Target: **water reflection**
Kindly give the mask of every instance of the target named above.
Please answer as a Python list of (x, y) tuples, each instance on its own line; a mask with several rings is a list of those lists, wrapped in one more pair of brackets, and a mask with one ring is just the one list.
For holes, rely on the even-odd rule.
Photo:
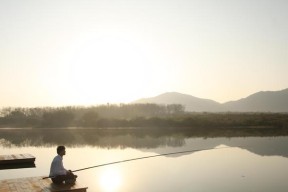
[(39, 130), (25, 129), (0, 130), (0, 145), (7, 147), (18, 146), (44, 146), (65, 145), (70, 147), (81, 146), (95, 146), (103, 148), (124, 148), (128, 147), (139, 148), (154, 148), (160, 146), (174, 146), (172, 147), (183, 146), (185, 143), (185, 136), (181, 135), (160, 135), (162, 136), (137, 133), (138, 132), (115, 131), (111, 131), (88, 129), (43, 129)]
[(120, 188), (120, 187), (122, 183), (122, 173), (118, 168), (114, 166), (115, 167), (108, 167), (105, 169), (101, 171), (99, 181), (99, 185), (102, 189), (104, 191), (110, 192), (115, 191)]
[(267, 192), (273, 191), (280, 192), (286, 192), (288, 187), (287, 179), (288, 175), (288, 155), (286, 147), (288, 143), (288, 137), (271, 137), (205, 138), (193, 137), (182, 134), (169, 134), (165, 135), (125, 133), (107, 133), (88, 130), (56, 130), (52, 133), (40, 131), (23, 130), (0, 131), (1, 144), (0, 153), (4, 154), (23, 153), (30, 153), (36, 156), (36, 168), (5, 170), (0, 170), (0, 179), (37, 176), (44, 176), (48, 174), (51, 161), (55, 155), (57, 144), (65, 144), (67, 148), (67, 155), (63, 157), (65, 167), (73, 170), (121, 160), (153, 155), (163, 153), (186, 150), (211, 148), (219, 146), (241, 146), (241, 148), (227, 148), (219, 150), (202, 151), (174, 156), (166, 156), (118, 164), (77, 172), (78, 180), (81, 185), (88, 186), (88, 191), (117, 192), (135, 191), (140, 192), (145, 191), (158, 192), (181, 191), (188, 192), (193, 191), (212, 192), (210, 191), (232, 192), (252, 191)]
[[(175, 147), (180, 147), (184, 150), (213, 148), (220, 145), (224, 145), (246, 149), (256, 154), (264, 156), (279, 156), (288, 157), (288, 137), (245, 137), (227, 138), (219, 137), (206, 139), (178, 133), (177, 134), (173, 133), (168, 134), (143, 133), (135, 131), (119, 130), (105, 130), (83, 129), (43, 129), (39, 130), (31, 129), (0, 129), (0, 146), (8, 148), (13, 147), (38, 146), (47, 147), (58, 145), (65, 145), (68, 147), (74, 147), (89, 146), (107, 149), (120, 148), (120, 149), (131, 148), (139, 149), (144, 152), (169, 153)], [(180, 154), (174, 156), (181, 156), (186, 154)], [(187, 140), (190, 138), (194, 138), (191, 140)]]

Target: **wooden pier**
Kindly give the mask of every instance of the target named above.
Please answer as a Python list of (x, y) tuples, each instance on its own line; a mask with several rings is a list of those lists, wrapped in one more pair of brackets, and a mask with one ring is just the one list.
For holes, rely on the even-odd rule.
[(26, 178), (13, 179), (5, 180), (0, 180), (0, 192), (86, 192), (86, 191), (88, 187), (81, 187), (77, 182), (77, 180), (75, 184), (63, 184), (59, 185), (53, 184), (51, 180), (49, 179), (42, 179), (42, 177), (30, 177)]
[(5, 164), (13, 164), (30, 163), (34, 163), (35, 159), (35, 157), (30, 154), (14, 154), (10, 155), (0, 155), (0, 165)]
[(34, 163), (22, 163), (20, 164), (0, 164), (0, 170), (12, 169), (16, 169), (29, 168), (34, 168), (36, 167)]
[(34, 161), (35, 163), (35, 157), (29, 154), (14, 154), (12, 155), (0, 155), (0, 170), (9, 169), (29, 168), (31, 168), (35, 167)]

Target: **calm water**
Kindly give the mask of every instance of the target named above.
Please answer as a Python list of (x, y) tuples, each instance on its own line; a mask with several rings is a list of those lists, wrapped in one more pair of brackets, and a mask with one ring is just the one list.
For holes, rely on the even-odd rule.
[(38, 131), (22, 130), (0, 130), (0, 154), (30, 153), (36, 156), (36, 168), (0, 170), (0, 179), (39, 176), (46, 176), (49, 172), (50, 164), (56, 152), (56, 146), (62, 144), (67, 146), (67, 154), (64, 158), (64, 164), (66, 168), (73, 170), (100, 164), (127, 159), (185, 150), (202, 149), (229, 146), (234, 148), (228, 148), (190, 153), (171, 156), (164, 156), (118, 164), (77, 172), (79, 183), (88, 186), (88, 191), (113, 191), (122, 192), (135, 191), (139, 192), (143, 191), (167, 192), (171, 191), (216, 192), (257, 191), (262, 192), (281, 191), (286, 192), (288, 188), (288, 137), (257, 137), (235, 138), (198, 138), (188, 137), (180, 134), (174, 135), (143, 135), (127, 133), (118, 134), (104, 133), (92, 130), (48, 130)]

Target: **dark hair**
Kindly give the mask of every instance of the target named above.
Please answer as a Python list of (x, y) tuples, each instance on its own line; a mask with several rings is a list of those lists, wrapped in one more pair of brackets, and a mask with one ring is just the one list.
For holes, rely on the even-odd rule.
[(58, 155), (61, 151), (65, 150), (65, 146), (58, 146), (57, 149), (57, 153)]

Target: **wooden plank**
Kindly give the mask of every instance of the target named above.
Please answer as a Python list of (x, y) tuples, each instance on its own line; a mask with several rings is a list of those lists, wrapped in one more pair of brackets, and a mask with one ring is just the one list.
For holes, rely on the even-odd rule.
[(13, 158), (13, 156), (11, 155), (4, 155), (3, 158), (4, 156), (4, 160), (12, 160)]
[(22, 157), (21, 154), (15, 154), (13, 155), (15, 159), (19, 160), (22, 159), (26, 159)]
[(4, 180), (0, 180), (0, 192), (86, 192), (88, 187), (81, 187), (77, 182), (73, 185), (64, 184), (58, 185), (52, 183), (50, 179), (42, 179), (42, 177), (30, 177), (26, 178), (12, 179)]
[(24, 155), (26, 154), (19, 154), (19, 156), (23, 159), (28, 158)]
[(21, 154), (26, 158), (36, 158), (30, 154)]
[(11, 155), (0, 155), (0, 164), (11, 164), (26, 163), (31, 162), (29, 163), (34, 163), (34, 162), (36, 158), (33, 156), (29, 154), (28, 155), (18, 154), (15, 154)]

